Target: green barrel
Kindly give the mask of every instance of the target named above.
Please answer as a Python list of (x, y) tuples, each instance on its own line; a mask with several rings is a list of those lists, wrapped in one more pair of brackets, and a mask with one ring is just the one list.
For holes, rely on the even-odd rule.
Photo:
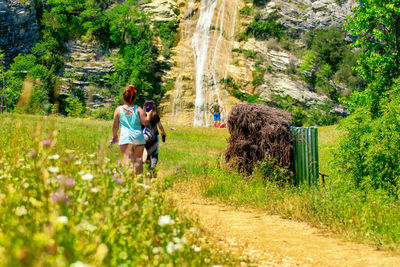
[(318, 131), (317, 127), (290, 127), (293, 136), (294, 142), (294, 163), (296, 178), (296, 185), (304, 185), (308, 184), (309, 186), (314, 185), (318, 182), (319, 174), (318, 147)]

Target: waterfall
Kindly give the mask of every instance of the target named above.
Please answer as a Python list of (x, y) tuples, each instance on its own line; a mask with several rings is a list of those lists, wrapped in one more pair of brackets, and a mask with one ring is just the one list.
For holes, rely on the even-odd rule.
[[(188, 4), (180, 26), (181, 32), (181, 36), (177, 51), (177, 58), (175, 89), (172, 93), (171, 98), (171, 119), (175, 122), (192, 123), (196, 126), (207, 126), (212, 125), (212, 117), (209, 113), (210, 104), (217, 100), (227, 113), (231, 104), (229, 92), (222, 86), (221, 81), (227, 77), (230, 60), (236, 22), (237, 11), (239, 0), (188, 0)], [(225, 115), (223, 111), (221, 118)], [(189, 54), (193, 53), (193, 57)]]
[[(216, 23), (217, 26), (219, 21), (219, 29), (218, 27), (219, 32), (218, 39), (217, 39), (213, 55), (211, 62), (210, 73), (211, 71), (210, 76), (212, 77), (213, 85), (213, 89), (211, 94), (209, 94), (209, 103), (213, 103), (214, 99), (218, 99), (218, 103), (223, 106), (223, 102), (221, 98), (219, 84), (219, 80), (217, 76), (218, 75), (216, 71), (218, 56), (220, 52), (221, 41), (222, 42), (223, 41), (224, 23), (225, 10), (226, 0), (223, 0), (223, 2), (220, 7)], [(216, 28), (214, 37), (215, 35), (216, 37), (217, 30)], [(206, 125), (208, 125), (208, 120), (206, 120)]]
[(208, 104), (204, 102), (205, 96), (203, 88), (203, 83), (205, 70), (207, 62), (208, 49), (210, 30), (210, 28), (215, 9), (216, 8), (217, 0), (202, 0), (201, 2), (200, 13), (198, 21), (194, 35), (193, 34), (192, 45), (194, 54), (196, 79), (195, 85), (196, 91), (195, 105), (194, 124), (196, 126), (203, 126), (207, 120)]

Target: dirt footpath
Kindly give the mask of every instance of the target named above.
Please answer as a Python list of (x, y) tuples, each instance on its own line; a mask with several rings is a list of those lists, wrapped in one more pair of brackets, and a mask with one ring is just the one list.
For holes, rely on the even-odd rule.
[(372, 247), (343, 241), (308, 225), (304, 223), (283, 219), (278, 216), (272, 216), (258, 210), (246, 208), (237, 209), (237, 208), (214, 202), (184, 188), (175, 188), (171, 194), (172, 198), (176, 201), (179, 209), (198, 221), (201, 226), (213, 241), (217, 242), (228, 251), (239, 255), (252, 261), (258, 266), (389, 266), (400, 266), (400, 255), (392, 255), (387, 252), (378, 251)]

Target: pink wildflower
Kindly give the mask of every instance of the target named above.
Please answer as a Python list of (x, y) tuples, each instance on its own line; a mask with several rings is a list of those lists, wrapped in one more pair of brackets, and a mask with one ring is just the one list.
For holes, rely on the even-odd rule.
[(46, 140), (42, 140), (41, 142), (43, 146), (50, 146), (51, 144), (51, 140), (47, 139)]

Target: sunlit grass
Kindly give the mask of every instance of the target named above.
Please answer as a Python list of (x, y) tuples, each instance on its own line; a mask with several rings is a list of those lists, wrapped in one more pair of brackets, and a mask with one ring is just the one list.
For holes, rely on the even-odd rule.
[[(193, 153), (202, 159), (194, 163), (190, 161), (174, 161), (177, 167), (182, 168), (176, 171), (172, 178), (185, 183), (184, 187), (197, 186), (197, 190), (202, 190), (204, 195), (233, 205), (257, 207), (273, 214), (278, 214), (286, 218), (292, 218), (308, 222), (317, 227), (335, 232), (349, 239), (372, 244), (384, 249), (399, 250), (400, 232), (400, 204), (398, 200), (388, 196), (383, 192), (365, 192), (354, 188), (340, 177), (336, 177), (335, 167), (332, 163), (334, 150), (338, 145), (339, 137), (342, 133), (334, 126), (319, 127), (319, 160), (320, 172), (330, 175), (326, 180), (326, 186), (319, 185), (314, 187), (300, 187), (288, 186), (282, 187), (273, 183), (265, 182), (264, 178), (256, 175), (245, 179), (239, 174), (226, 166), (220, 156), (228, 144), (222, 139), (228, 136), (226, 131), (219, 132), (214, 129), (199, 129), (188, 127), (182, 130), (188, 133), (202, 133), (194, 139), (201, 140), (202, 144), (195, 148), (191, 147), (186, 149), (187, 153)], [(209, 150), (213, 153), (203, 153)], [(170, 160), (168, 155), (166, 161)]]
[[(23, 115), (0, 115), (0, 266), (142, 266), (205, 266), (217, 264), (236, 265), (236, 261), (231, 257), (209, 245), (190, 219), (180, 214), (164, 196), (161, 185), (156, 182), (151, 186), (140, 178), (133, 175), (128, 166), (124, 166), (119, 163), (121, 156), (118, 146), (109, 147), (108, 141), (111, 135), (111, 122), (53, 117), (46, 117)], [(186, 160), (174, 156), (168, 161), (168, 153), (162, 156), (165, 166), (171, 166), (180, 161), (189, 166), (195, 166), (193, 158)], [(173, 141), (178, 140), (171, 131), (169, 143), (163, 147), (164, 153), (173, 148)], [(185, 139), (194, 146), (196, 140), (189, 137)], [(169, 154), (180, 155), (171, 150)], [(176, 135), (181, 134), (177, 128)]]

